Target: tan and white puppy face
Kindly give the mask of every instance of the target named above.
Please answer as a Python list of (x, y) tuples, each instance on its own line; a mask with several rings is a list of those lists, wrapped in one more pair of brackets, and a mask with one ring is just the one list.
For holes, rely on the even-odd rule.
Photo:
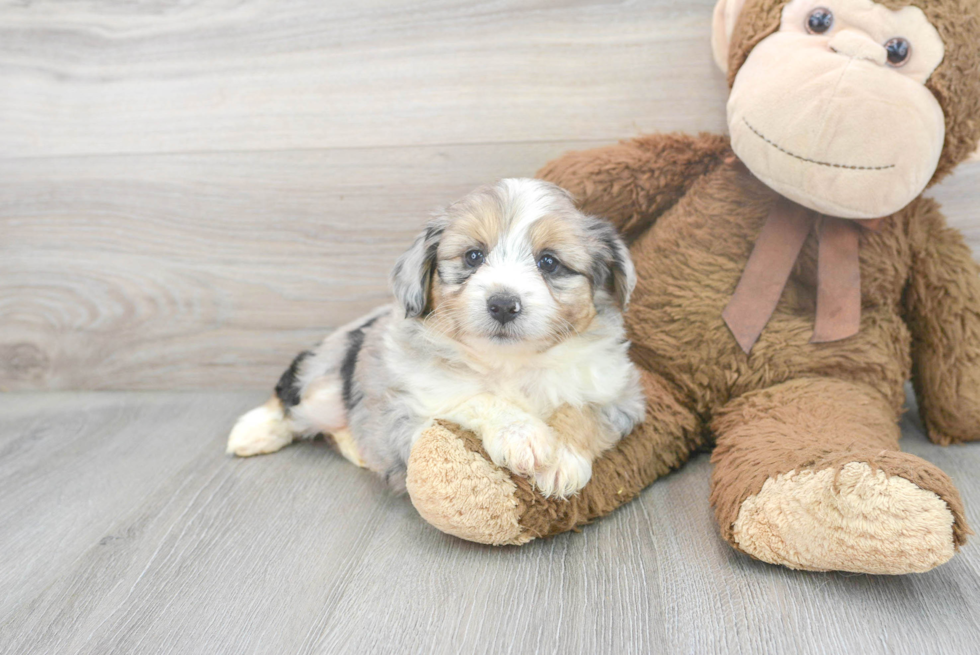
[(756, 176), (782, 195), (822, 213), (847, 218), (873, 218), (889, 215), (905, 207), (924, 190), (936, 170), (944, 145), (945, 125), (941, 106), (924, 84), (945, 57), (941, 37), (919, 8), (910, 6), (895, 12), (870, 0), (793, 0), (783, 10), (780, 29), (757, 44), (736, 76), (727, 109), (733, 150)]
[(531, 179), (507, 179), (475, 191), (449, 207), (444, 214), (433, 219), (409, 251), (399, 259), (392, 276), (394, 292), (410, 317), (422, 316), (429, 325), (468, 345), (528, 348), (540, 351), (586, 329), (598, 313), (624, 309), (636, 279), (626, 246), (608, 223), (578, 212), (568, 194), (554, 185)]

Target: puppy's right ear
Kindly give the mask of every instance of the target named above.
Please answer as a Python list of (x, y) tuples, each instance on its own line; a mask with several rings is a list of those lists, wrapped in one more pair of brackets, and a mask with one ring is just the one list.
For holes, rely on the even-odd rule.
[(416, 238), (412, 246), (399, 257), (391, 273), (391, 286), (396, 299), (404, 307), (406, 318), (415, 318), (429, 311), (429, 293), (432, 279), (435, 269), (437, 249), (443, 233), (449, 222), (445, 216), (437, 216), (430, 220), (423, 231)]

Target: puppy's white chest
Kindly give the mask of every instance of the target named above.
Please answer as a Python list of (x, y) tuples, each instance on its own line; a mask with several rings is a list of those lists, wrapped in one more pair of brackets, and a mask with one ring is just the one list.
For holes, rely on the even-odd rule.
[[(604, 404), (614, 397), (627, 378), (622, 371), (603, 372), (604, 365), (601, 360), (575, 357), (573, 353), (564, 353), (570, 356), (550, 356), (530, 359), (526, 363), (504, 365), (492, 371), (483, 383), (485, 391), (522, 408), (545, 421), (563, 405), (581, 406), (592, 403)], [(611, 357), (606, 353), (607, 360)]]
[(506, 401), (544, 420), (563, 402), (559, 389), (544, 390), (562, 377), (559, 371), (552, 371), (502, 364), (491, 367), (476, 369), (466, 367), (450, 368), (434, 365), (420, 367), (407, 371), (406, 390), (413, 399), (420, 414), (431, 416), (443, 416), (477, 396), (488, 394)]
[(401, 393), (407, 397), (418, 415), (430, 417), (444, 416), (478, 395), (494, 396), (542, 420), (547, 420), (563, 405), (582, 407), (590, 404), (605, 405), (615, 401), (635, 377), (620, 329), (610, 329), (607, 334), (574, 337), (544, 352), (511, 351), (470, 348), (450, 349), (420, 357), (421, 348), (392, 349), (388, 363)]

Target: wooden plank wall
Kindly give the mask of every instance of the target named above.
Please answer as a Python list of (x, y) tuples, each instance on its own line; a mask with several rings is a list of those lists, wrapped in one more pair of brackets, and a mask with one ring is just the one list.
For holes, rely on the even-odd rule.
[[(713, 0), (578, 1), (334, 0), (150, 0), (138, 3), (92, 0), (0, 3), (0, 390), (269, 388), (292, 355), (335, 327), (387, 299), (386, 272), (430, 211), (482, 183), (504, 176), (528, 175), (564, 150), (589, 147), (654, 130), (723, 131), (726, 87), (711, 58), (708, 37)], [(936, 192), (952, 218), (980, 246), (980, 165), (971, 164)]]

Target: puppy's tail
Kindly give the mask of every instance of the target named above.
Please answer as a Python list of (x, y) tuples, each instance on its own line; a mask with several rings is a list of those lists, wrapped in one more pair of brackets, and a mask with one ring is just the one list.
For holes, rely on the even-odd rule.
[(248, 412), (240, 417), (230, 433), (226, 451), (231, 454), (243, 457), (276, 452), (292, 442), (295, 436), (287, 418), (281, 401), (278, 397), (274, 396), (263, 405)]

